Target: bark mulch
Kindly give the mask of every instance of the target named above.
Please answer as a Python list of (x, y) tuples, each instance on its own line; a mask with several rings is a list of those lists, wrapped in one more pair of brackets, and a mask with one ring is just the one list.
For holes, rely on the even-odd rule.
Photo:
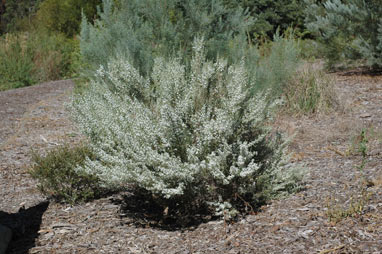
[[(31, 148), (41, 153), (65, 142), (76, 143), (80, 138), (78, 132), (70, 121), (64, 105), (69, 101), (73, 83), (69, 80), (46, 83), (26, 88), (0, 92), (0, 223), (12, 228), (15, 233), (7, 253), (204, 253), (382, 253), (382, 77), (356, 73), (351, 75), (344, 73), (333, 74), (343, 110), (312, 117), (300, 116), (280, 116), (274, 126), (296, 136), (290, 147), (292, 165), (303, 164), (307, 170), (304, 190), (287, 198), (274, 201), (264, 206), (255, 214), (246, 216), (234, 224), (219, 220), (206, 222), (186, 228), (160, 228), (148, 219), (138, 224), (133, 215), (126, 215), (126, 193), (119, 193), (87, 203), (73, 206), (51, 202), (37, 191), (36, 184), (27, 173)], [(361, 163), (362, 157), (357, 149), (362, 128), (368, 131), (367, 163), (362, 171), (357, 168)]]

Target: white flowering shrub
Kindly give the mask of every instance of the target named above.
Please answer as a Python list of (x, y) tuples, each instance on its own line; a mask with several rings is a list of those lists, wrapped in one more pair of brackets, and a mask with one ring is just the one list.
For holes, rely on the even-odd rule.
[(128, 62), (123, 59), (115, 59), (109, 63), (107, 70), (100, 68), (90, 87), (82, 96), (75, 99), (72, 107), (74, 119), (90, 139), (94, 150), (99, 160), (88, 160), (86, 165), (76, 169), (97, 175), (110, 188), (128, 187), (137, 192), (143, 191), (152, 195), (158, 203), (171, 209), (182, 203), (189, 205), (203, 205), (215, 209), (221, 216), (226, 208), (232, 211), (240, 210), (243, 206), (243, 200), (252, 204), (265, 198), (274, 197), (295, 190), (298, 186), (299, 175), (296, 169), (282, 167), (285, 160), (285, 143), (280, 135), (273, 133), (265, 125), (274, 104), (267, 103), (265, 94), (251, 94), (251, 86), (244, 63), (227, 67), (226, 60), (220, 59), (214, 63), (205, 61), (202, 40), (195, 40), (193, 48), (194, 52), (190, 66), (186, 67), (176, 59), (167, 61), (162, 58), (156, 58), (151, 78), (145, 78)]

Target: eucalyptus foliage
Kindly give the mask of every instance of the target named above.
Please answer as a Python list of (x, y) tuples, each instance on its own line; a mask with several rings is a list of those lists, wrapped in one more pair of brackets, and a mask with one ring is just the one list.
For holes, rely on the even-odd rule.
[(330, 66), (349, 60), (363, 59), (367, 65), (373, 68), (382, 68), (382, 5), (380, 0), (348, 0), (344, 1), (338, 0), (328, 0), (321, 4), (313, 0), (306, 0), (308, 8), (307, 9), (306, 25), (308, 29), (315, 33), (324, 46), (326, 55), (328, 57)]
[(224, 215), (226, 210), (233, 216), (242, 204), (242, 200), (253, 203), (285, 194), (297, 189), (301, 171), (283, 165), (286, 159), (285, 151), (286, 143), (283, 137), (266, 126), (273, 108), (278, 102), (268, 103), (266, 94), (252, 94), (247, 70), (243, 62), (230, 65), (222, 57), (213, 62), (207, 61), (202, 40), (196, 40), (193, 46), (193, 55), (189, 66), (181, 63), (179, 57), (167, 61), (162, 57), (156, 57), (150, 78), (142, 76), (132, 63), (121, 56), (111, 60), (106, 68), (100, 67), (89, 88), (82, 96), (75, 99), (73, 105), (73, 117), (90, 140), (98, 160), (88, 160), (78, 171), (94, 174), (102, 180), (110, 188), (126, 187), (136, 192), (143, 191), (151, 193), (158, 203), (165, 207), (177, 200), (186, 200), (188, 204), (203, 205), (216, 209), (216, 215)]

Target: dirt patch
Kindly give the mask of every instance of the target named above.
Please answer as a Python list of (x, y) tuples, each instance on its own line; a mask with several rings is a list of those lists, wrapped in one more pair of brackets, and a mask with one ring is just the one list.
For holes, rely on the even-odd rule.
[[(280, 129), (297, 134), (291, 145), (291, 166), (302, 162), (308, 170), (305, 179), (305, 190), (285, 199), (275, 201), (261, 209), (257, 214), (248, 216), (236, 223), (227, 223), (223, 221), (211, 221), (194, 227), (172, 231), (154, 228), (150, 224), (138, 226), (134, 223), (134, 218), (124, 215), (121, 206), (123, 202), (123, 193), (75, 206), (52, 203), (41, 213), (41, 223), (34, 238), (34, 243), (28, 246), (28, 253), (382, 253), (382, 151), (382, 113), (382, 76), (332, 74), (336, 77), (336, 89), (340, 95), (342, 104), (346, 105), (344, 111), (313, 117), (280, 117), (275, 124)], [(77, 142), (78, 133), (69, 120), (63, 103), (68, 102), (72, 85), (71, 81), (60, 81), (32, 87), (0, 93), (0, 116), (2, 120), (0, 133), (0, 210), (12, 214), (35, 207), (46, 200), (36, 189), (36, 184), (25, 171), (30, 159), (28, 152), (32, 148), (44, 151), (64, 142)], [(367, 164), (361, 173), (357, 168), (362, 159), (357, 149), (357, 138), (362, 130), (368, 130)], [(328, 219), (337, 212), (344, 211), (363, 198), (368, 201), (362, 206), (362, 211), (348, 215), (339, 213), (341, 218), (335, 222)], [(8, 253), (25, 253), (27, 249), (20, 247), (28, 240), (21, 234), (19, 238), (13, 240)], [(367, 200), (360, 192), (361, 179), (367, 180)]]

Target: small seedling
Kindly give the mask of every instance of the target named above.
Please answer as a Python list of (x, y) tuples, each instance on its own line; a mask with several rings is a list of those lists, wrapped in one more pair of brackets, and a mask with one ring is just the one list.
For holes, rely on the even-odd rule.
[(358, 216), (361, 215), (364, 209), (370, 198), (371, 193), (367, 190), (368, 186), (368, 182), (365, 177), (364, 173), (364, 169), (367, 163), (368, 144), (367, 131), (364, 127), (360, 134), (357, 138), (358, 147), (357, 151), (362, 155), (362, 160), (361, 164), (355, 167), (361, 172), (360, 180), (359, 191), (361, 195), (356, 197), (352, 196), (350, 199), (350, 203), (348, 207), (345, 207), (338, 205), (338, 201), (332, 197), (328, 199), (327, 204), (328, 211), (326, 213), (330, 221), (335, 223), (345, 218)]
[(352, 196), (350, 199), (350, 202), (348, 207), (344, 207), (338, 204), (338, 201), (336, 200), (332, 197), (327, 200), (327, 210), (326, 214), (328, 217), (330, 222), (332, 222), (336, 223), (342, 220), (343, 219), (350, 217), (356, 217), (362, 215), (362, 213), (364, 209), (370, 198), (371, 193), (366, 190), (367, 189), (362, 187), (361, 195), (357, 197)]
[(368, 140), (366, 134), (366, 130), (364, 127), (361, 131), (360, 138), (359, 146), (358, 150), (361, 154), (364, 159), (367, 155), (367, 148)]

